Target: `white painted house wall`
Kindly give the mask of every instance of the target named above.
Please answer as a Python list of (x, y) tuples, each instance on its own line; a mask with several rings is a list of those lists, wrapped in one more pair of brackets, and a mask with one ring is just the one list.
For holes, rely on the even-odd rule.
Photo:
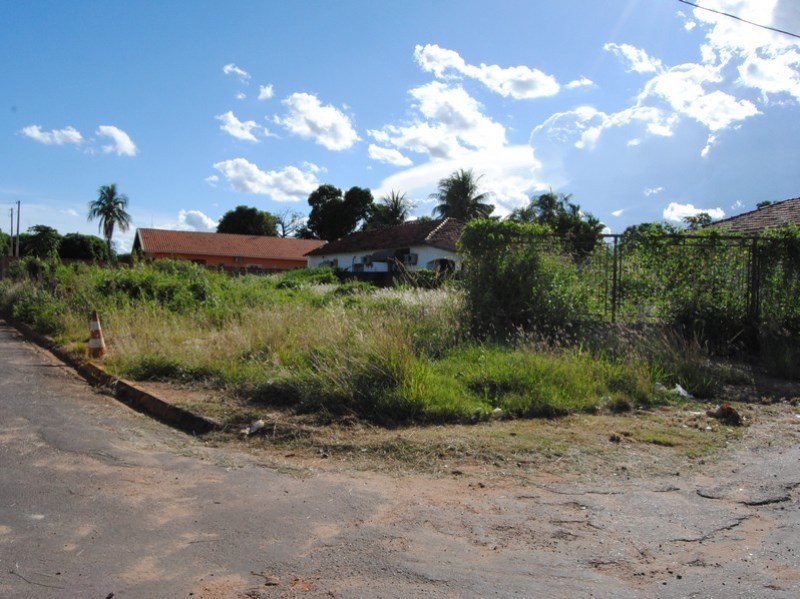
[[(406, 268), (410, 271), (431, 268), (430, 263), (437, 260), (446, 259), (454, 262), (457, 270), (461, 266), (461, 257), (457, 252), (425, 245), (411, 247), (409, 252), (418, 256), (416, 265), (407, 265)], [(338, 268), (344, 270), (352, 272), (354, 264), (362, 264), (365, 257), (370, 255), (375, 251), (362, 251), (355, 253), (338, 253), (326, 255), (307, 256), (308, 267), (319, 267), (336, 259)], [(369, 273), (382, 272), (387, 272), (388, 268), (387, 262), (374, 262), (370, 265), (364, 264), (363, 272)]]

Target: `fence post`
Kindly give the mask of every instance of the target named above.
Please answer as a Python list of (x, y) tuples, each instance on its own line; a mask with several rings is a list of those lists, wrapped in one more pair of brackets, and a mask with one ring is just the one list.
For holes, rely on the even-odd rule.
[(749, 316), (751, 321), (751, 325), (757, 329), (761, 314), (761, 299), (760, 295), (761, 273), (761, 266), (759, 238), (755, 236), (751, 242), (750, 270), (749, 291), (750, 289), (749, 308)]

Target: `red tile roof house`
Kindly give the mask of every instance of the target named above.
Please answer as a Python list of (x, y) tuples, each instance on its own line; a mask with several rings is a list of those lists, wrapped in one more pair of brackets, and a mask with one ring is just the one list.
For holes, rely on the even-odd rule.
[(464, 222), (449, 218), (444, 220), (426, 221), (413, 221), (376, 230), (358, 232), (328, 243), (307, 253), (309, 267), (332, 266), (348, 272), (363, 273), (384, 273), (402, 270), (414, 271), (419, 269), (442, 270), (456, 270), (461, 263), (461, 258), (457, 251), (457, 242), (464, 228)]
[(729, 232), (748, 235), (756, 235), (768, 228), (784, 226), (793, 223), (800, 227), (800, 198), (794, 198), (762, 206), (755, 210), (711, 223), (708, 227), (725, 229)]
[(278, 271), (299, 268), (306, 268), (307, 264), (306, 253), (324, 244), (322, 241), (260, 236), (153, 229), (137, 229), (132, 252), (138, 252), (145, 260), (164, 259), (183, 259), (207, 266), (239, 271), (249, 270)]

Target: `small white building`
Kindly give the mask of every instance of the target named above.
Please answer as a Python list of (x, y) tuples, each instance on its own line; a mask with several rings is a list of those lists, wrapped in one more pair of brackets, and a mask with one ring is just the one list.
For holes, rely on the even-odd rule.
[(376, 273), (403, 270), (414, 271), (422, 269), (441, 271), (454, 271), (460, 267), (461, 258), (457, 251), (457, 242), (464, 228), (464, 223), (455, 219), (449, 218), (443, 220), (425, 221), (412, 221), (398, 225), (375, 230), (358, 232), (328, 243), (305, 254), (310, 267), (332, 267), (351, 272)]

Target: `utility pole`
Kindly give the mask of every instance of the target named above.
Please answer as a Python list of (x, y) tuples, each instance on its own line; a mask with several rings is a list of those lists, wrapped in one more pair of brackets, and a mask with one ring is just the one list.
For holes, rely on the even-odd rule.
[(16, 257), (19, 258), (20, 252), (20, 211), (21, 207), (19, 199), (17, 202), (17, 230), (16, 253)]
[(14, 252), (13, 250), (14, 246), (14, 238), (13, 234), (14, 230), (14, 211), (13, 206), (10, 210), (10, 224), (9, 245), (8, 256), (13, 258)]

